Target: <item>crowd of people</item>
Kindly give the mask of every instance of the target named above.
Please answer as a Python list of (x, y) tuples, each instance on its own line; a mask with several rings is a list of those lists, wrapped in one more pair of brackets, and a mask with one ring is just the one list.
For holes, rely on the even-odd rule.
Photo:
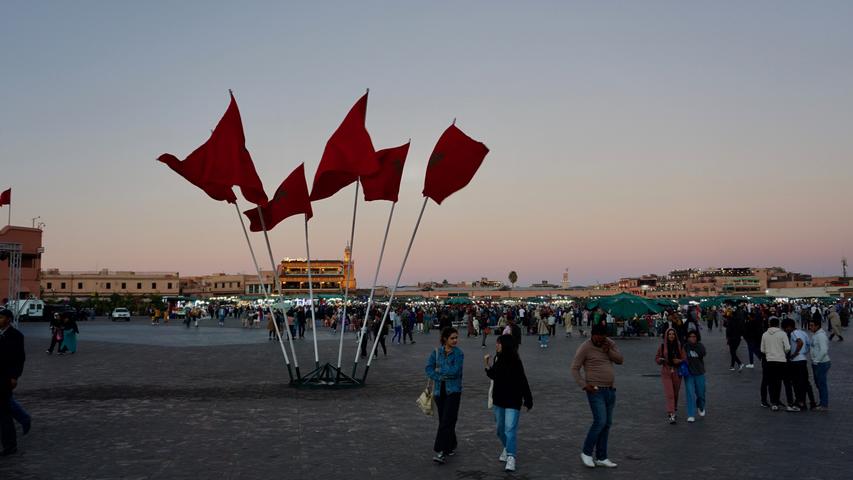
[[(704, 311), (697, 304), (675, 308), (651, 318), (629, 320), (646, 321), (662, 334), (653, 360), (659, 365), (667, 423), (677, 424), (679, 399), (682, 383), (685, 391), (688, 424), (706, 415), (705, 359), (708, 353), (701, 340), (703, 330), (724, 329), (732, 362), (731, 371), (740, 373), (745, 366), (753, 369), (754, 358), (760, 360), (762, 371), (760, 389), (761, 406), (777, 411), (825, 411), (830, 407), (827, 374), (830, 368), (829, 343), (834, 337), (843, 342), (843, 322), (850, 317), (851, 302), (841, 302), (826, 306), (806, 301), (771, 305), (734, 304), (710, 308)], [(549, 336), (553, 335), (558, 319), (562, 319), (568, 337), (574, 327), (589, 326), (590, 337), (578, 347), (570, 367), (573, 378), (587, 397), (593, 420), (581, 448), (580, 460), (588, 468), (614, 468), (618, 465), (609, 458), (608, 441), (616, 400), (614, 365), (623, 364), (624, 357), (611, 336), (613, 329), (606, 312), (586, 310), (581, 304), (563, 309), (545, 306), (533, 308), (531, 314), (523, 307), (500, 309), (469, 307), (460, 314), (468, 336), (483, 335), (484, 340), (490, 329), (498, 335), (494, 360), (489, 354), (484, 356), (485, 375), (491, 381), (489, 399), (495, 418), (497, 435), (502, 448), (498, 458), (509, 473), (517, 470), (517, 430), (522, 407), (533, 409), (533, 395), (518, 351), (524, 331), (539, 336), (540, 348), (547, 348)], [(441, 326), (440, 345), (429, 355), (424, 372), (431, 381), (438, 419), (433, 461), (443, 465), (456, 453), (457, 443), (455, 430), (461, 401), (464, 354), (459, 346), (459, 330), (451, 324)], [(741, 338), (747, 341), (750, 363), (745, 365), (736, 357)], [(438, 314), (450, 317), (455, 309), (451, 308)], [(783, 385), (787, 402), (783, 405), (780, 399)], [(481, 318), (483, 323), (467, 321), (465, 317)], [(521, 320), (528, 316), (536, 322)], [(812, 381), (818, 393), (815, 398)], [(813, 380), (809, 378), (809, 362)]]

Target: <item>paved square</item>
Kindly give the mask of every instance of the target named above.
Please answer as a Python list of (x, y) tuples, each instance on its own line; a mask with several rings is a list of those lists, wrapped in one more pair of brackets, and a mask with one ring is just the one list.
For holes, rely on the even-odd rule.
[[(461, 337), (460, 345), (466, 354), (464, 389), (457, 432), (460, 444), (458, 454), (442, 467), (430, 462), (436, 420), (420, 414), (414, 402), (425, 382), (423, 368), (428, 352), (437, 345), (438, 334), (416, 335), (417, 345), (389, 345), (389, 356), (375, 362), (366, 388), (331, 392), (289, 388), (278, 345), (267, 341), (267, 331), (205, 325), (187, 330), (179, 325), (152, 327), (139, 319), (130, 323), (82, 322), (78, 354), (62, 357), (45, 355), (48, 338), (45, 324), (25, 324), (28, 360), (16, 396), (35, 418), (30, 435), (19, 439), (20, 454), (0, 460), (0, 479), (352, 478), (668, 478), (849, 479), (853, 468), (850, 451), (853, 440), (851, 357), (847, 343), (831, 343), (830, 412), (774, 413), (759, 407), (760, 369), (728, 372), (728, 354), (720, 331), (706, 335), (708, 380), (708, 416), (694, 424), (666, 424), (662, 388), (653, 359), (658, 339), (618, 340), (627, 362), (617, 369), (617, 404), (609, 451), (619, 468), (586, 470), (577, 457), (591, 418), (584, 396), (571, 380), (568, 365), (580, 339), (555, 338), (547, 351), (538, 348), (535, 336), (524, 337), (521, 351), (534, 396), (534, 410), (520, 417), (518, 472), (505, 475), (496, 457), (500, 450), (491, 413), (486, 409), (487, 379), (483, 372), (480, 339)], [(318, 333), (322, 362), (336, 358), (337, 339), (323, 330)], [(303, 371), (311, 370), (312, 354), (310, 334), (298, 344)], [(345, 365), (351, 365), (355, 347), (353, 335), (345, 339)], [(492, 336), (487, 351), (494, 353)]]

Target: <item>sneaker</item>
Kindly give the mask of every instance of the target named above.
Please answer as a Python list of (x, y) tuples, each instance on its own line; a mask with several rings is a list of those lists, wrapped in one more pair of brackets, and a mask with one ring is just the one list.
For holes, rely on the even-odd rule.
[(507, 460), (507, 453), (505, 447), (502, 451), (502, 452), (499, 457), (499, 461), (502, 462), (506, 462)]
[(669, 414), (668, 417), (668, 422), (671, 424), (675, 424), (677, 420), (675, 415), (673, 414)]
[(440, 452), (435, 454), (432, 458), (433, 461), (439, 464), (443, 464), (446, 462), (446, 458), (444, 454)]
[(451, 450), (451, 451), (445, 453), (446, 456), (455, 456), (456, 453), (455, 450)]
[(744, 366), (745, 365), (741, 364), (740, 365), (738, 369), (738, 372), (741, 372), (743, 370)]
[(703, 409), (700, 409), (698, 412), (700, 417), (705, 417), (706, 413), (707, 412)]
[(592, 456), (586, 455), (582, 452), (580, 455), (582, 462), (586, 467), (593, 468), (597, 465), (595, 463), (593, 460)]
[(818, 405), (819, 406), (814, 407), (813, 411), (827, 411), (828, 409), (828, 407), (826, 407)]
[(747, 364), (745, 367), (749, 369), (753, 369), (754, 368), (754, 364), (750, 363), (751, 364)]
[(608, 459), (603, 459), (605, 460), (595, 460), (594, 462), (596, 466), (604, 467), (609, 468), (616, 468), (617, 464), (613, 462)]
[(771, 408), (771, 411), (779, 411), (779, 409), (780, 409), (778, 405), (773, 405), (769, 408)]
[(735, 371), (736, 369), (735, 367), (731, 367), (730, 366), (729, 371)]
[(507, 459), (505, 467), (505, 471), (510, 472), (514, 472), (516, 469), (516, 460), (514, 456), (508, 456)]
[(761, 407), (766, 408), (770, 408), (770, 404), (767, 403), (763, 401), (760, 404)]
[(800, 410), (800, 408), (796, 406), (790, 406), (790, 405), (786, 407), (786, 411), (789, 412), (799, 412)]
[(695, 417), (691, 417), (693, 416), (689, 417), (688, 416), (687, 421), (689, 423), (694, 423), (695, 421)]
[(50, 355), (53, 353), (51, 350), (46, 350), (46, 353)]

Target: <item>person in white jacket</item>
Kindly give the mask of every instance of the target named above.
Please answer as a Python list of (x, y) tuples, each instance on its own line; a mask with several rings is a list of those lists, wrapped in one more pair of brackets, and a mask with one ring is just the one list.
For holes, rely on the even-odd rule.
[(809, 353), (811, 358), (814, 380), (819, 393), (819, 404), (814, 410), (826, 410), (828, 407), (828, 391), (827, 374), (831, 365), (828, 353), (829, 345), (829, 341), (825, 331), (821, 327), (821, 323), (819, 319), (811, 319), (809, 322), (809, 330), (813, 333), (810, 345)]
[[(786, 333), (778, 327), (780, 322), (778, 317), (772, 316), (769, 320), (769, 329), (762, 335), (760, 349), (766, 358), (767, 374), (771, 407), (771, 410), (778, 411), (780, 407), (780, 397), (783, 375), (784, 377), (787, 360), (787, 355), (790, 350), (790, 342)], [(793, 406), (794, 411), (800, 410)]]

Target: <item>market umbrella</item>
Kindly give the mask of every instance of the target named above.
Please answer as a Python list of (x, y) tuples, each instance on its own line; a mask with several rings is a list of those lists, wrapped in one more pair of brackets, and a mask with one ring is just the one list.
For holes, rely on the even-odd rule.
[(617, 318), (631, 318), (637, 315), (641, 315), (659, 313), (664, 310), (654, 299), (650, 299), (626, 293), (621, 293), (612, 296), (602, 297), (587, 304), (587, 308), (592, 309), (601, 308)]
[(472, 304), (473, 302), (469, 298), (463, 297), (452, 297), (445, 301), (445, 304), (453, 305)]

